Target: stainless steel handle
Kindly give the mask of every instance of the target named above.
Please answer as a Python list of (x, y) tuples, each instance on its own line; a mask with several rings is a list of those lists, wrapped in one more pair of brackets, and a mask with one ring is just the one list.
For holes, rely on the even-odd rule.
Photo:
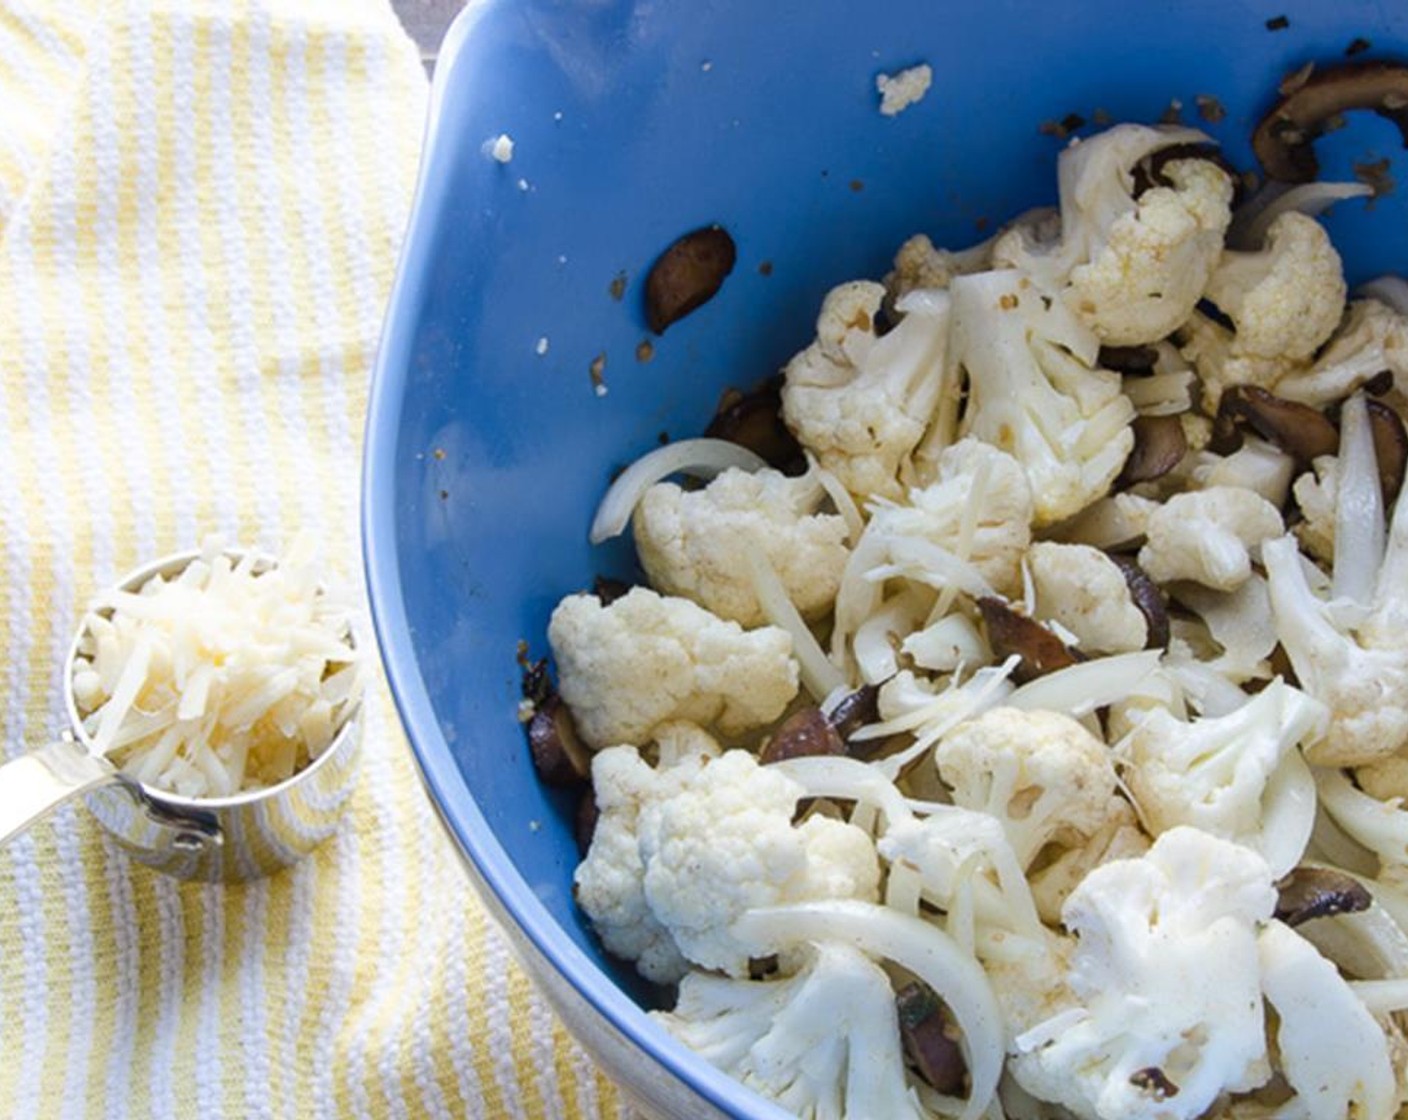
[(69, 740), (60, 740), (0, 766), (0, 846), (4, 844), (67, 800), (99, 786), (119, 780), (116, 768), (105, 759), (88, 753), (81, 745)]

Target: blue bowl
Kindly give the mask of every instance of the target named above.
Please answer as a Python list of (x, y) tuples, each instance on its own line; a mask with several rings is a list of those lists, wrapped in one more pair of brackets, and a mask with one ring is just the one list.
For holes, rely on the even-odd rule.
[[(808, 341), (821, 295), (839, 280), (884, 274), (895, 247), (915, 230), (958, 248), (1025, 207), (1052, 202), (1058, 141), (1039, 126), (1072, 115), (1152, 122), (1177, 99), (1192, 123), (1198, 96), (1216, 96), (1227, 116), (1206, 128), (1239, 166), (1252, 165), (1247, 138), (1282, 76), (1308, 60), (1335, 61), (1358, 36), (1372, 42), (1371, 57), (1408, 56), (1408, 8), (1380, 3), (1083, 0), (1082, 4), (996, 0), (981, 6), (898, 0), (867, 8), (840, 0), (711, 0), (708, 4), (479, 0), (453, 26), (437, 68), (420, 184), (378, 359), (367, 435), (364, 502), (366, 557), (376, 626), (393, 690), (430, 792), (485, 899), (567, 1024), (649, 1112), (676, 1117), (783, 1115), (673, 1042), (644, 1015), (652, 994), (604, 956), (572, 903), (573, 806), (537, 783), (516, 717), (519, 640), (540, 656), (551, 607), (601, 574), (630, 574), (629, 546), (589, 547), (586, 529), (613, 470), (670, 437), (700, 434), (725, 387), (759, 382)], [(641, 361), (643, 275), (659, 252), (681, 233), (717, 221), (738, 243), (738, 264), (717, 298), (655, 340), (653, 360)], [(1339, 206), (1328, 221), (1354, 282), (1408, 263), (1408, 214), (1401, 194)], [(1353, 162), (1398, 155), (1402, 141), (1388, 122), (1362, 113), (1320, 147), (1325, 172), (1348, 177)], [(929, 96), (894, 119), (880, 116), (874, 77), (922, 61), (935, 71)], [(516, 143), (510, 163), (490, 159), (485, 143), (504, 132)], [(589, 368), (604, 354), (600, 396)]]

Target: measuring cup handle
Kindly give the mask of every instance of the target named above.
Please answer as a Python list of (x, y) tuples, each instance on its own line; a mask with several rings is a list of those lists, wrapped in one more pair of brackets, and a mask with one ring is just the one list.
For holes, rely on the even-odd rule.
[(0, 847), (65, 801), (98, 786), (118, 780), (116, 767), (103, 758), (90, 754), (75, 742), (60, 740), (0, 766)]

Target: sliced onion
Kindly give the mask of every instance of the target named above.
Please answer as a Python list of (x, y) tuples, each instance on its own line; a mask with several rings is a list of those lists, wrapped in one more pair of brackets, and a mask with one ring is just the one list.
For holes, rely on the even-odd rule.
[(1051, 710), (1079, 717), (1129, 697), (1159, 666), (1160, 650), (1149, 650), (1090, 660), (1056, 671), (1017, 688), (1005, 701), (1006, 705), (1024, 710)]
[(1289, 187), (1271, 180), (1238, 210), (1226, 239), (1229, 249), (1256, 250), (1263, 246), (1269, 226), (1281, 215), (1293, 210), (1312, 217), (1322, 214), (1339, 201), (1373, 195), (1372, 187), (1360, 181), (1346, 182), (1316, 181)]
[(1372, 1014), (1379, 1016), (1408, 1010), (1408, 978), (1349, 981), (1349, 987)]
[(1366, 404), (1362, 393), (1357, 393), (1343, 405), (1341, 417), (1341, 436), (1338, 462), (1332, 597), (1366, 607), (1373, 597), (1377, 575), (1383, 560), (1386, 541), (1385, 517), (1381, 485)]
[(847, 526), (847, 538), (853, 547), (859, 540), (864, 528), (864, 518), (850, 493), (835, 475), (821, 467), (808, 452), (807, 458), (809, 470), (830, 499)]
[(853, 653), (863, 682), (867, 684), (879, 684), (895, 675), (900, 668), (894, 638), (911, 633), (920, 623), (927, 609), (927, 603), (920, 602), (912, 591), (893, 596), (875, 613), (865, 620), (856, 631), (853, 640)]
[(1359, 287), (1355, 293), (1356, 297), (1376, 299), (1401, 315), (1408, 316), (1408, 280), (1396, 275), (1388, 274), (1367, 282)]
[(987, 977), (977, 960), (937, 927), (921, 919), (892, 911), (882, 906), (850, 900), (812, 902), (748, 911), (731, 926), (731, 935), (757, 946), (762, 956), (806, 941), (841, 941), (871, 955), (887, 959), (906, 969), (930, 986), (952, 1011), (959, 1028), (970, 1080), (970, 1092), (958, 1120), (980, 1120), (993, 1100), (1004, 1061), (1004, 1030), (1001, 1012)]
[(915, 580), (941, 590), (952, 587), (974, 598), (991, 597), (997, 594), (977, 568), (941, 546), (923, 538), (895, 537), (889, 543), (890, 563), (873, 568), (865, 576), (874, 583), (898, 576)]
[(1321, 806), (1350, 838), (1376, 854), (1385, 862), (1400, 865), (1408, 864), (1408, 814), (1396, 802), (1383, 802), (1358, 789), (1340, 769), (1318, 768), (1314, 771)]
[(1286, 753), (1269, 779), (1262, 798), (1261, 827), (1253, 845), (1270, 866), (1274, 878), (1279, 879), (1295, 868), (1303, 857), (1314, 827), (1316, 811), (1316, 788), (1313, 775), (1298, 749), (1292, 746)]
[(901, 650), (922, 668), (945, 672), (955, 671), (961, 665), (976, 665), (989, 659), (981, 634), (974, 623), (966, 615), (955, 613), (942, 618), (923, 629), (909, 634), (901, 643)]
[(855, 759), (837, 755), (825, 756), (796, 756), (769, 764), (769, 768), (789, 778), (803, 788), (806, 797), (853, 801), (872, 806), (880, 811), (891, 825), (898, 821), (910, 819), (913, 815), (906, 800), (892, 781), (874, 766)]
[(702, 477), (712, 477), (731, 467), (753, 472), (767, 466), (765, 460), (747, 448), (729, 441), (711, 438), (697, 438), (668, 444), (642, 456), (621, 473), (611, 485), (599, 505), (589, 533), (590, 543), (598, 544), (617, 536), (625, 530), (637, 505), (650, 486), (676, 473), (685, 472)]
[(748, 546), (743, 550), (748, 563), (753, 590), (764, 613), (770, 623), (788, 632), (792, 639), (794, 654), (798, 660), (801, 680), (804, 686), (817, 702), (821, 702), (832, 693), (847, 686), (844, 676), (830, 660), (790, 599), (781, 581), (759, 548)]

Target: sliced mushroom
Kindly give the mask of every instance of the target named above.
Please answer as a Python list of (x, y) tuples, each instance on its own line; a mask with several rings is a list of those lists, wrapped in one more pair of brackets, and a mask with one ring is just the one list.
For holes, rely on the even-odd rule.
[(1372, 903), (1372, 896), (1368, 889), (1354, 878), (1333, 869), (1316, 867), (1297, 867), (1278, 883), (1278, 899), (1274, 916), (1289, 926), (1296, 926), (1316, 918), (1367, 910)]
[(1383, 61), (1359, 61), (1314, 71), (1287, 93), (1259, 123), (1252, 138), (1254, 152), (1268, 176), (1281, 181), (1299, 183), (1315, 180), (1320, 167), (1312, 146), (1333, 119), (1350, 110), (1371, 110), (1395, 123), (1408, 147), (1408, 65)]
[(1158, 352), (1153, 346), (1105, 346), (1100, 348), (1097, 360), (1098, 366), (1126, 375), (1138, 376), (1152, 374), (1158, 358)]
[(1122, 572), (1134, 603), (1145, 619), (1147, 628), (1146, 649), (1167, 648), (1170, 637), (1169, 617), (1165, 595), (1155, 582), (1146, 574), (1133, 557), (1114, 553), (1106, 553)]
[(522, 669), (521, 692), (523, 698), (536, 707), (545, 703), (555, 692), (548, 669), (548, 663), (546, 657), (530, 663), (527, 659), (526, 651), (520, 655), (519, 663)]
[(1131, 1073), (1129, 1080), (1132, 1085), (1160, 1100), (1164, 1100), (1179, 1095), (1179, 1087), (1169, 1079), (1166, 1073), (1158, 1067), (1147, 1067)]
[(843, 740), (848, 738), (863, 726), (877, 721), (879, 717), (878, 710), (879, 685), (866, 685), (842, 698), (831, 711), (830, 719), (837, 732)]
[(846, 753), (845, 743), (833, 725), (817, 707), (805, 707), (795, 712), (784, 720), (761, 750), (759, 760), (764, 764), (800, 757), (824, 755), (842, 755)]
[(1223, 394), (1214, 426), (1215, 449), (1222, 453), (1229, 433), (1243, 422), (1263, 438), (1276, 445), (1303, 464), (1321, 456), (1335, 454), (1339, 444), (1339, 432), (1329, 418), (1312, 406), (1278, 397), (1259, 386), (1243, 385), (1233, 387)]
[(1408, 431), (1396, 410), (1381, 400), (1368, 398), (1366, 402), (1375, 452), (1386, 508), (1391, 507), (1401, 489), (1408, 464)]
[(593, 582), (592, 592), (600, 601), (602, 606), (606, 606), (628, 593), (632, 588), (631, 584), (608, 576), (598, 575)]
[(743, 446), (759, 454), (771, 467), (789, 472), (805, 466), (805, 458), (800, 446), (781, 418), (781, 377), (774, 377), (747, 393), (731, 390), (725, 394), (713, 419), (705, 431), (705, 437), (725, 439)]
[(989, 642), (997, 659), (1001, 661), (1015, 654), (1021, 658), (1013, 674), (1016, 683), (1025, 683), (1052, 672), (1069, 667), (1082, 659), (1076, 652), (1068, 647), (1054, 634), (1041, 624), (1015, 611), (1005, 602), (997, 598), (985, 597), (977, 601), (987, 629)]
[(587, 786), (583, 791), (576, 810), (574, 825), (575, 838), (581, 855), (584, 859), (589, 852), (593, 841), (600, 813), (596, 800), (594, 790), (591, 786)]
[(939, 1093), (957, 1097), (964, 1090), (967, 1072), (956, 1024), (933, 989), (919, 981), (913, 981), (902, 988), (896, 995), (896, 1006), (901, 1035), (906, 1053), (919, 1075)]
[(1123, 489), (1138, 483), (1157, 479), (1174, 469), (1182, 460), (1188, 449), (1185, 431), (1178, 416), (1141, 416), (1135, 417), (1131, 424), (1135, 442), (1117, 481), (1116, 488)]
[(559, 696), (552, 695), (538, 707), (528, 725), (528, 738), (534, 766), (542, 783), (553, 786), (570, 786), (588, 780), (591, 768), (591, 754), (579, 737), (569, 709)]
[(672, 243), (653, 264), (645, 284), (645, 304), (647, 324), (654, 333), (661, 334), (671, 325), (706, 303), (717, 293), (736, 263), (736, 247), (730, 235), (720, 227), (715, 225), (692, 231)]
[(1136, 198), (1154, 187), (1169, 187), (1174, 185), (1164, 172), (1165, 167), (1172, 162), (1193, 159), (1202, 159), (1217, 166), (1229, 176), (1234, 188), (1233, 206), (1240, 204), (1245, 188), (1244, 175), (1214, 146), (1198, 144), (1178, 144), (1160, 149), (1148, 157), (1135, 167), (1133, 174), (1133, 193)]

